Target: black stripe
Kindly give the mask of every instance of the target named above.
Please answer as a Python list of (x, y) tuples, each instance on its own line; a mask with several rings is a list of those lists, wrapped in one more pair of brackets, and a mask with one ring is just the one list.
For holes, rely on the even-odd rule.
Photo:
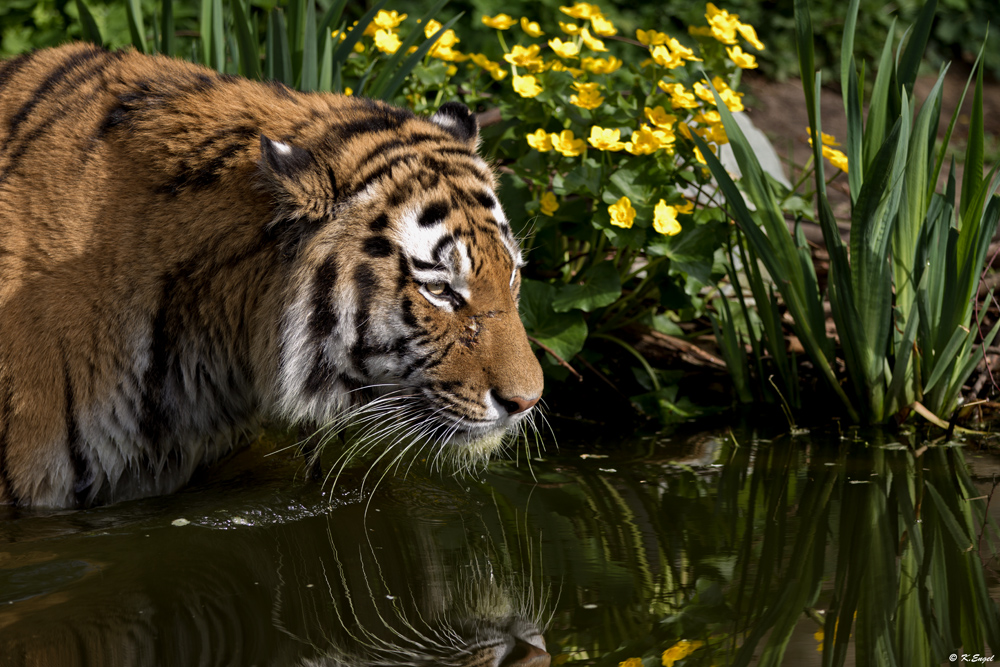
[(185, 165), (181, 167), (185, 170), (178, 174), (169, 182), (158, 188), (159, 192), (175, 194), (187, 188), (198, 190), (210, 187), (218, 181), (227, 165), (227, 161), (236, 154), (248, 148), (245, 141), (239, 141), (225, 147), (213, 158), (198, 168), (190, 168)]
[(321, 350), (316, 353), (309, 375), (306, 380), (303, 388), (308, 395), (313, 396), (327, 390), (332, 389), (333, 382), (337, 379), (337, 374), (336, 370), (330, 363)]
[(389, 158), (379, 166), (361, 177), (351, 189), (351, 196), (362, 191), (371, 184), (376, 182), (388, 175), (391, 179), (393, 167), (403, 162), (409, 163), (416, 159), (415, 155), (403, 153), (393, 156)]
[(33, 54), (27, 53), (9, 59), (0, 63), (0, 91), (4, 88), (18, 71), (28, 64)]
[(174, 276), (168, 273), (161, 276), (161, 293), (157, 310), (151, 323), (150, 345), (148, 353), (149, 363), (140, 385), (142, 393), (139, 422), (139, 431), (150, 446), (156, 447), (159, 443), (168, 419), (165, 407), (165, 389), (170, 365), (174, 356), (174, 344), (170, 329), (169, 314), (172, 292), (176, 297)]
[(336, 257), (331, 254), (316, 271), (312, 291), (312, 310), (309, 325), (310, 340), (315, 344), (331, 336), (338, 324), (339, 319), (337, 313), (333, 307), (333, 289), (337, 279)]
[(9, 499), (13, 505), (20, 505), (20, 499), (14, 488), (10, 473), (8, 455), (10, 422), (12, 418), (13, 406), (13, 392), (12, 381), (0, 376), (0, 387), (4, 388), (2, 407), (0, 411), (0, 482), (3, 486)]
[(418, 322), (412, 311), (413, 303), (408, 297), (404, 297), (401, 303), (402, 321), (407, 326), (414, 329), (420, 329)]
[(439, 268), (443, 268), (439, 262), (427, 262), (415, 257), (410, 257), (410, 261), (411, 261), (415, 269), (422, 270), (430, 270)]
[(449, 205), (445, 202), (440, 200), (431, 203), (422, 212), (418, 219), (418, 225), (421, 227), (430, 227), (442, 223), (448, 215), (449, 211)]
[(451, 234), (446, 234), (439, 239), (432, 252), (432, 256), (437, 262), (442, 262), (441, 256), (446, 248), (453, 245), (455, 240)]
[(364, 241), (363, 250), (369, 257), (376, 258), (382, 258), (390, 256), (394, 251), (394, 245), (387, 237), (379, 235), (369, 237)]
[(46, 98), (60, 82), (72, 73), (79, 70), (82, 66), (106, 52), (96, 47), (93, 47), (81, 53), (75, 53), (67, 59), (49, 75), (35, 91), (32, 96), (9, 121), (9, 135), (8, 140), (14, 137), (23, 123), (27, 120), (34, 108)]
[(352, 277), (357, 293), (358, 307), (355, 319), (357, 330), (357, 338), (350, 352), (353, 363), (361, 372), (366, 372), (365, 361), (369, 356), (372, 349), (367, 339), (369, 325), (371, 305), (379, 287), (379, 281), (372, 267), (367, 264), (361, 264), (355, 267)]
[(65, 411), (66, 442), (69, 456), (74, 472), (74, 483), (73, 488), (75, 504), (78, 508), (87, 505), (88, 490), (92, 485), (96, 477), (90, 466), (82, 449), (82, 444), (75, 415), (75, 401), (71, 375), (68, 360), (64, 359)]
[(379, 214), (376, 218), (369, 223), (369, 229), (373, 232), (381, 232), (388, 228), (390, 223), (388, 216), (384, 212)]
[[(7, 156), (7, 164), (0, 168), (0, 184), (6, 181), (16, 169), (21, 159), (35, 140), (47, 133), (51, 125), (73, 112), (86, 107), (101, 94), (101, 90), (95, 90), (81, 98), (77, 99), (73, 105), (67, 104), (57, 107), (57, 111), (41, 122), (19, 141), (17, 147), (10, 151)], [(68, 87), (76, 89), (90, 78), (100, 73), (108, 63), (119, 58), (119, 54), (107, 54), (108, 58), (98, 66), (84, 72), (73, 80), (66, 83)], [(6, 152), (13, 137), (13, 135), (7, 137), (4, 146), (0, 147), (0, 155)]]

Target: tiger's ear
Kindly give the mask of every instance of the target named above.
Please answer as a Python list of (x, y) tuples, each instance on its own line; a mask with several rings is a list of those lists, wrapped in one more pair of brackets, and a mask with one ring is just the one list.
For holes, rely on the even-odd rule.
[(273, 140), (261, 133), (261, 156), (258, 165), (259, 173), (266, 187), (274, 196), (280, 217), (320, 219), (330, 215), (338, 198), (337, 179), (330, 165), (323, 167), (310, 151), (285, 142)]
[(261, 145), (261, 166), (280, 179), (293, 179), (313, 165), (313, 158), (309, 151), (283, 142), (271, 140), (262, 133), (260, 137)]
[(457, 139), (470, 144), (474, 150), (479, 141), (478, 124), (475, 116), (466, 105), (459, 102), (448, 102), (441, 106), (435, 114), (429, 119), (447, 131)]

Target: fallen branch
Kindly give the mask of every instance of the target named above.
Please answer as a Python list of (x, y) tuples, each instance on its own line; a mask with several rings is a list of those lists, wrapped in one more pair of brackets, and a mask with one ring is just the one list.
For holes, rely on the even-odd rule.
[(529, 335), (528, 339), (533, 343), (556, 359), (559, 364), (569, 370), (579, 381), (583, 380), (582, 375), (571, 366), (568, 362), (563, 359), (549, 347), (541, 343), (535, 338)]

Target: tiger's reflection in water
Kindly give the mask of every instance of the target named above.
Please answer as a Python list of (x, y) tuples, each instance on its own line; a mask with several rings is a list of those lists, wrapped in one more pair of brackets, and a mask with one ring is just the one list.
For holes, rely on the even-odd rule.
[[(190, 525), (172, 527), (160, 511), (107, 529), (109, 507), (92, 513), (17, 518), (0, 526), (0, 666), (264, 665), (311, 667), (351, 667), (425, 665), (514, 667), (545, 667), (551, 663), (542, 636), (549, 601), (530, 544), (513, 536), (491, 536), (483, 524), (451, 510), (433, 517), (409, 515), (402, 503), (368, 507), (355, 502), (331, 509), (320, 504), (274, 513), (279, 502), (222, 511), (203, 507), (188, 514)], [(16, 529), (32, 521), (29, 537)], [(536, 563), (524, 572), (518, 563)]]

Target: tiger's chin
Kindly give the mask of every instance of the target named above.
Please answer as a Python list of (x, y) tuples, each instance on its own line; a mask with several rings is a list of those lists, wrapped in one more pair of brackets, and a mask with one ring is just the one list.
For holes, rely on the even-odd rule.
[(449, 450), (449, 458), (457, 469), (465, 469), (481, 467), (488, 463), (493, 454), (504, 447), (504, 441), (508, 438), (509, 429), (502, 427), (498, 427), (485, 432), (466, 432), (458, 434), (447, 443)]

